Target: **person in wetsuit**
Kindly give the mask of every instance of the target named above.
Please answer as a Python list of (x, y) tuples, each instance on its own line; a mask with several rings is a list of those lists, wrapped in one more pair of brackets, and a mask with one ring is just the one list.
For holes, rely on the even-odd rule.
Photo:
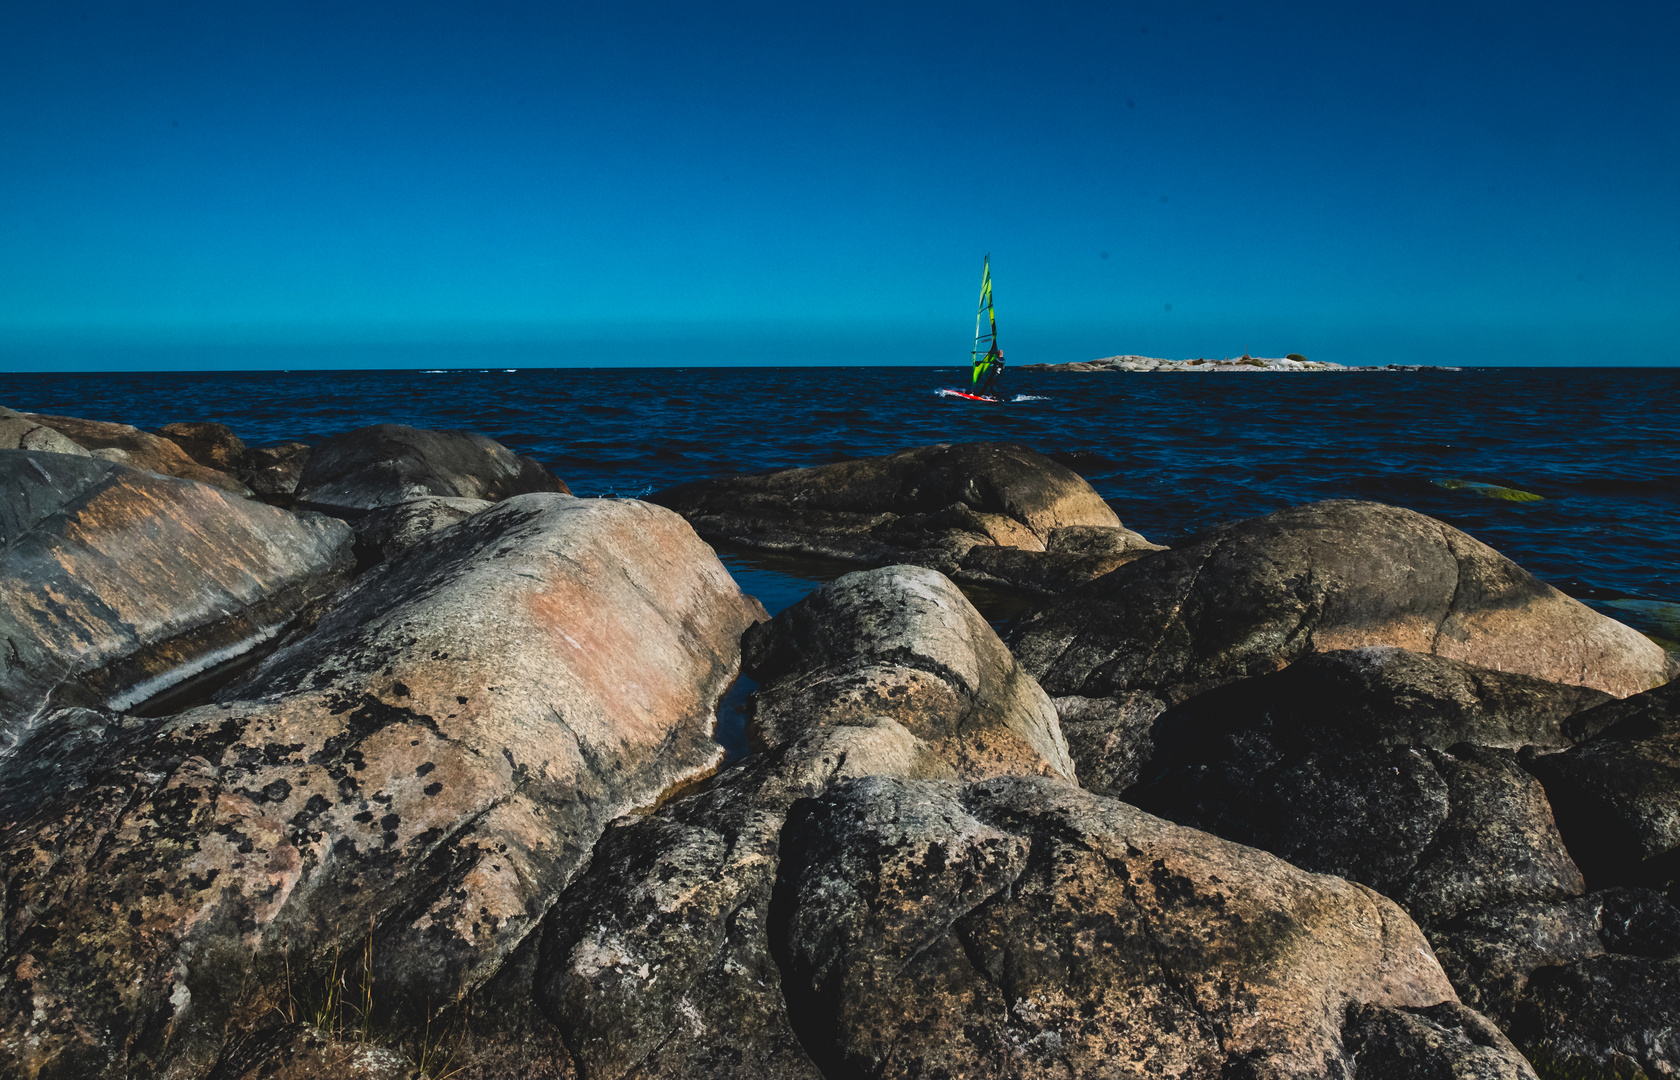
[(995, 344), (975, 367), (973, 378), (976, 395), (993, 396), (998, 378), (1005, 365), (1004, 357)]

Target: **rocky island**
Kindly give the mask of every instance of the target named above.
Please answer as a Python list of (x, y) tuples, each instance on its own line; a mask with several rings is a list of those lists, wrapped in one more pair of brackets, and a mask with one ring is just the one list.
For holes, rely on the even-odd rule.
[(1065, 372), (1236, 372), (1241, 373), (1264, 372), (1458, 371), (1462, 368), (1448, 366), (1391, 364), (1379, 367), (1358, 367), (1321, 361), (1312, 361), (1299, 354), (1292, 353), (1285, 357), (1263, 358), (1246, 355), (1237, 358), (1169, 360), (1138, 355), (1121, 355), (1092, 360), (1055, 364), (1023, 364), (1018, 370)]
[[(1028, 447), (1003, 442), (921, 447), (880, 458), (709, 479), (636, 500), (575, 498), (550, 470), (478, 435), (377, 425), (311, 445), (249, 447), (223, 426), (188, 421), (158, 429), (0, 411), (0, 1078), (470, 1078), (1207, 1077), (1667, 1077), (1680, 1067), (1680, 694), (1675, 659), (1647, 638), (1565, 596), (1469, 535), (1416, 512), (1361, 500), (1315, 503), (1224, 525), (1164, 548), (1128, 529), (1082, 477)], [(855, 567), (774, 617), (736, 585), (711, 544), (839, 559)], [(726, 767), (715, 735), (720, 697), (750, 678), (752, 753)], [(1027, 610), (1001, 638), (962, 592), (970, 582), (1020, 594)]]

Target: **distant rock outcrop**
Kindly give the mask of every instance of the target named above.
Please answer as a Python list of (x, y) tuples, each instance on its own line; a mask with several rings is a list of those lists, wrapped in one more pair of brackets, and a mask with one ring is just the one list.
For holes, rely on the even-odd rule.
[(1134, 355), (1122, 355), (1093, 360), (1054, 364), (1034, 364), (1021, 366), (1018, 370), (1068, 372), (1259, 372), (1348, 371), (1348, 366), (1319, 361), (1310, 361), (1297, 354), (1276, 358), (1251, 357), (1246, 355), (1239, 358), (1170, 360)]

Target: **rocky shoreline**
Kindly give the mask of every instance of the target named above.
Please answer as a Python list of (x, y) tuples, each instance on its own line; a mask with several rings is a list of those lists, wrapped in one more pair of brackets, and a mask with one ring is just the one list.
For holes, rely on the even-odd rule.
[[(1002, 442), (921, 447), (880, 458), (709, 479), (634, 500), (576, 498), (544, 467), (478, 435), (377, 425), (311, 445), (249, 448), (225, 427), (187, 421), (156, 430), (0, 410), (0, 610), (7, 660), (0, 682), (0, 1078), (765, 1077), (1658, 1077), (1680, 1068), (1680, 698), (1675, 658), (1635, 631), (1572, 600), (1466, 534), (1418, 513), (1365, 501), (1320, 502), (1222, 526), (1163, 548), (1128, 529), (1082, 477), (1027, 447)], [(729, 576), (711, 543), (846, 561), (856, 567), (773, 618)], [(751, 678), (750, 755), (724, 769), (715, 734), (718, 702), (740, 677)], [(961, 591), (964, 583), (1019, 593), (1027, 610), (1000, 638)]]
[(1188, 373), (1211, 372), (1356, 372), (1395, 371), (1456, 372), (1464, 369), (1452, 366), (1390, 364), (1376, 367), (1364, 367), (1309, 360), (1300, 354), (1271, 358), (1250, 357), (1246, 354), (1237, 358), (1172, 360), (1128, 354), (1091, 360), (1054, 364), (1031, 364), (1019, 366), (1019, 370), (1062, 372), (1179, 372)]

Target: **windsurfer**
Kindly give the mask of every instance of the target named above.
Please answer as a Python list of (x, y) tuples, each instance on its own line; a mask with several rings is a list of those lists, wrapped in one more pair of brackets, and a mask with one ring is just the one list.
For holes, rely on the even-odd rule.
[(972, 378), (977, 394), (990, 396), (994, 392), (996, 383), (1006, 361), (994, 342), (991, 348), (974, 367)]

